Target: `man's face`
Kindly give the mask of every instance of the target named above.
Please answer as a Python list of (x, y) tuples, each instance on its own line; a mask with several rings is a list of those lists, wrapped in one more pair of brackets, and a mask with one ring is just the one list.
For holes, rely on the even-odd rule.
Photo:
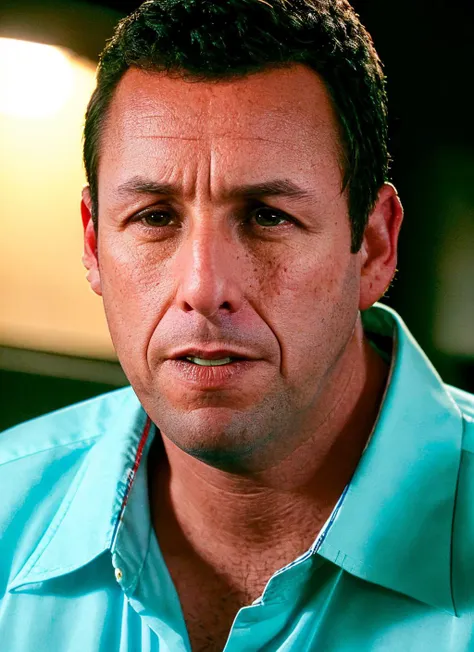
[[(360, 270), (359, 255), (350, 254), (351, 234), (346, 196), (341, 193), (341, 159), (335, 116), (321, 79), (306, 67), (296, 65), (290, 69), (267, 71), (234, 82), (189, 82), (158, 74), (129, 69), (118, 86), (100, 146), (98, 254), (99, 274), (95, 289), (102, 294), (109, 327), (121, 364), (148, 414), (168, 438), (195, 456), (222, 467), (251, 465), (252, 456), (271, 462), (278, 449), (289, 444), (318, 419), (325, 387), (347, 353), (358, 315)], [(190, 348), (210, 352), (231, 350), (248, 360), (210, 367), (179, 359)]]

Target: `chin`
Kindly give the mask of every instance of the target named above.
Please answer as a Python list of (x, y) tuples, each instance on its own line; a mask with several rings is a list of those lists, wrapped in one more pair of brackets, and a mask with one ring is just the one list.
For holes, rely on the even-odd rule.
[(268, 405), (262, 404), (251, 409), (243, 410), (226, 407), (203, 407), (184, 412), (175, 409), (169, 410), (162, 409), (154, 422), (160, 430), (163, 436), (184, 452), (208, 465), (230, 472), (248, 472), (261, 470), (274, 460), (276, 453), (281, 447), (281, 441), (288, 441), (288, 420), (283, 413)]

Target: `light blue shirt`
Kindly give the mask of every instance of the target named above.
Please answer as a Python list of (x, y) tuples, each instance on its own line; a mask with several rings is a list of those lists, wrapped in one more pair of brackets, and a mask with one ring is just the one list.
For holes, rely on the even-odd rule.
[[(444, 384), (397, 314), (379, 303), (363, 314), (364, 328), (370, 337), (393, 344), (389, 382), (372, 436), (352, 479), (320, 536), (306, 553), (270, 577), (261, 598), (237, 613), (224, 651), (421, 652), (474, 652), (474, 396)], [(129, 387), (22, 424), (0, 435), (0, 651), (5, 652), (181, 652), (190, 649), (179, 599), (159, 549), (149, 514), (146, 459), (153, 437), (159, 435)]]

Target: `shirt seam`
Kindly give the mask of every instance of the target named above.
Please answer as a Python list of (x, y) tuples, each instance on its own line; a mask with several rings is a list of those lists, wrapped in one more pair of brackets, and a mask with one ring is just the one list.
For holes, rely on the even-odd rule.
[[(453, 561), (454, 557), (454, 526), (457, 508), (457, 503), (460, 481), (462, 457), (464, 450), (461, 444), (461, 448), (459, 458), (458, 470), (454, 495), (453, 508), (453, 512), (451, 522), (450, 551), (450, 572), (449, 576), (450, 580), (450, 595), (455, 617), (460, 617), (456, 608), (454, 580), (454, 565)], [(466, 429), (465, 421), (462, 418), (462, 435), (461, 442), (463, 442)]]
[(17, 462), (39, 454), (54, 450), (63, 448), (77, 444), (82, 444), (81, 448), (85, 447), (84, 445), (93, 441), (101, 437), (103, 435), (98, 434), (92, 436), (86, 437), (82, 439), (67, 443), (54, 445), (47, 448), (44, 448), (24, 455), (18, 456), (0, 463), (0, 467), (6, 466), (11, 463)]

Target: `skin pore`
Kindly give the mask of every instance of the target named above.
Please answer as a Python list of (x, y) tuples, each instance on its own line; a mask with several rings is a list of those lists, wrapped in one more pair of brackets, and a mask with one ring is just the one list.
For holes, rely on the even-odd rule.
[[(100, 145), (98, 239), (90, 219), (90, 194), (84, 190), (85, 243), (84, 262), (92, 289), (102, 296), (112, 339), (123, 367), (144, 408), (162, 433), (162, 445), (149, 460), (151, 509), (155, 531), (183, 603), (193, 610), (193, 583), (215, 587), (216, 597), (228, 593), (229, 622), (237, 607), (258, 597), (271, 574), (310, 547), (353, 473), (377, 417), (389, 369), (365, 339), (359, 314), (381, 297), (394, 277), (402, 209), (394, 187), (383, 185), (358, 254), (350, 254), (351, 235), (346, 194), (341, 192), (341, 155), (335, 115), (321, 78), (304, 66), (270, 70), (229, 82), (192, 82), (134, 69), (127, 71), (116, 90)], [(189, 346), (238, 349), (252, 359), (245, 371), (223, 387), (208, 389), (188, 384), (169, 359), (176, 350)]]

